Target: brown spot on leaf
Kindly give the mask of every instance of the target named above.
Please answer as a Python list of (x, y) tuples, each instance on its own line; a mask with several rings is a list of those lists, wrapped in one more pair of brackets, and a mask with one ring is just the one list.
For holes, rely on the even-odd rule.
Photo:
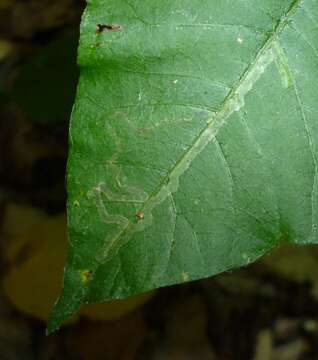
[(97, 33), (100, 33), (108, 31), (118, 31), (122, 30), (122, 25), (118, 24), (98, 24), (97, 23), (96, 28)]
[(136, 216), (138, 220), (142, 220), (144, 217), (144, 213), (142, 211), (138, 211), (136, 214)]
[(83, 283), (86, 283), (92, 279), (93, 272), (90, 270), (80, 270), (80, 276)]

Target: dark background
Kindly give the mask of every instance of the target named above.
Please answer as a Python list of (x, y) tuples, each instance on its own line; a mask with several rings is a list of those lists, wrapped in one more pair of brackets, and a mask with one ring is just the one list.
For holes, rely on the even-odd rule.
[(78, 360), (112, 359), (116, 360), (145, 359), (171, 360), (206, 359), (279, 360), (318, 359), (318, 249), (313, 247), (297, 248), (286, 244), (252, 266), (212, 278), (183, 285), (161, 289), (145, 296), (97, 307), (87, 307), (67, 325), (50, 337), (45, 337), (45, 321), (60, 288), (66, 245), (65, 202), (65, 171), (67, 156), (68, 123), (77, 81), (76, 51), (80, 18), (85, 4), (81, 1), (69, 0), (48, 1), (42, 0), (0, 0), (0, 232), (0, 360), (57, 359)]

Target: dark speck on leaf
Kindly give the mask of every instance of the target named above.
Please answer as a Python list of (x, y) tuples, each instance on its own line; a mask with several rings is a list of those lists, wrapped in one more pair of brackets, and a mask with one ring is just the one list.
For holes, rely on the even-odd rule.
[(118, 24), (98, 24), (97, 23), (96, 28), (97, 33), (100, 33), (108, 31), (118, 31), (122, 30), (122, 25)]
[(144, 217), (144, 213), (140, 211), (139, 210), (136, 214), (137, 220), (142, 220)]

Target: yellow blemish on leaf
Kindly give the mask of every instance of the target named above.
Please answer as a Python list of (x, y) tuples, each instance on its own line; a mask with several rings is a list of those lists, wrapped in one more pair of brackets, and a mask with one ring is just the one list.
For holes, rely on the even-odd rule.
[(80, 275), (81, 279), (82, 282), (86, 284), (87, 283), (92, 279), (92, 272), (93, 271), (85, 269), (87, 270), (79, 270)]
[(185, 282), (189, 280), (189, 274), (187, 272), (183, 272), (181, 273), (182, 279), (184, 282)]

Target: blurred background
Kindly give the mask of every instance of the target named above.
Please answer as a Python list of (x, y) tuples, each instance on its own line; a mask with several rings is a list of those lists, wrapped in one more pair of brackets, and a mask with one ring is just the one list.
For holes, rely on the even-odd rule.
[(200, 281), (162, 289), (123, 301), (84, 306), (61, 330), (49, 337), (45, 337), (45, 325), (50, 310), (61, 287), (63, 267), (67, 246), (65, 174), (68, 146), (68, 124), (79, 73), (76, 63), (76, 52), (80, 19), (85, 3), (78, 0), (0, 0), (0, 271), (0, 360), (50, 360), (147, 359), (163, 360), (214, 359), (271, 360), (318, 359), (318, 247), (293, 247), (286, 244), (249, 267)]

